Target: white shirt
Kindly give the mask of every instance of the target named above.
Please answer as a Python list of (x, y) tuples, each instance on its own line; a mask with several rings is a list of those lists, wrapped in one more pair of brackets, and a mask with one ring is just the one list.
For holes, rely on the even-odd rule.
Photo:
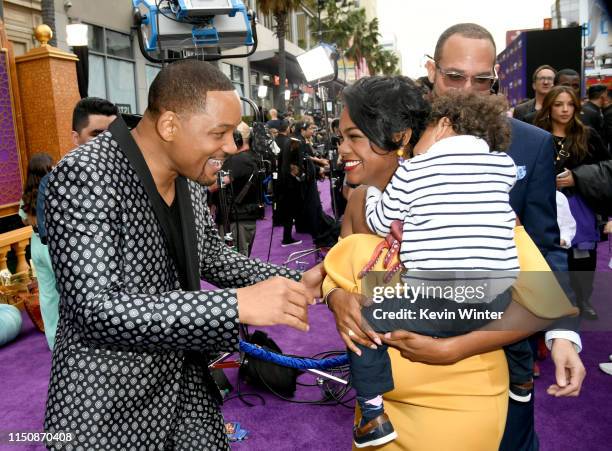
[(371, 230), (382, 236), (388, 235), (392, 221), (401, 220), (403, 224), (403, 235), (400, 250), (400, 260), (408, 270), (457, 271), (473, 270), (488, 271), (519, 271), (519, 265), (514, 240), (514, 229), (516, 216), (509, 203), (509, 192), (516, 180), (516, 168), (512, 159), (506, 153), (490, 152), (486, 141), (470, 135), (461, 135), (443, 139), (432, 146), (427, 153), (402, 162), (382, 195), (374, 186), (368, 189), (366, 201), (366, 220)]
[(572, 241), (576, 233), (576, 223), (571, 213), (568, 201), (565, 195), (559, 191), (556, 191), (557, 220), (560, 231), (560, 239), (564, 241), (566, 244), (561, 246), (568, 250), (571, 247)]

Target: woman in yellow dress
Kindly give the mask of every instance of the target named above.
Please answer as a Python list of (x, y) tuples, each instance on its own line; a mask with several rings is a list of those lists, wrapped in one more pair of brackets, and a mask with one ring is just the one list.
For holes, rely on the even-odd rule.
[[(390, 450), (494, 450), (498, 448), (505, 426), (508, 398), (508, 368), (502, 347), (527, 336), (545, 324), (519, 304), (513, 303), (505, 313), (510, 319), (504, 331), (482, 331), (449, 339), (418, 336), (420, 340), (436, 340), (440, 348), (430, 356), (419, 354), (420, 362), (412, 361), (410, 350), (400, 344), (417, 335), (398, 330), (392, 334), (402, 352), (389, 348), (395, 388), (384, 396), (385, 409), (398, 433), (399, 438), (383, 447)], [(360, 291), (359, 272), (382, 239), (372, 235), (364, 220), (364, 205), (367, 186), (372, 185), (383, 191), (398, 166), (397, 142), (408, 135), (410, 144), (415, 142), (428, 112), (410, 106), (423, 104), (404, 97), (415, 90), (414, 84), (406, 77), (375, 77), (367, 85), (372, 92), (364, 98), (360, 113), (370, 116), (359, 128), (351, 118), (349, 103), (340, 116), (341, 148), (348, 183), (361, 185), (350, 196), (342, 225), (341, 235), (344, 239), (328, 255), (325, 264), (328, 275), (324, 288), (327, 302), (335, 317), (338, 330), (349, 349), (360, 354), (354, 342), (367, 346), (381, 342), (380, 337), (363, 325), (358, 298), (350, 293)], [(515, 236), (521, 267), (536, 271), (549, 270), (544, 260), (522, 228), (517, 226)], [(534, 313), (544, 317), (554, 318), (572, 312), (568, 305), (552, 305), (548, 312), (544, 307)], [(375, 141), (389, 143), (386, 149), (375, 144), (370, 138), (382, 130), (387, 135)], [(371, 105), (382, 102), (388, 106), (389, 118)], [(523, 325), (526, 317), (533, 321), (529, 327), (517, 327), (519, 323)], [(382, 257), (374, 269), (382, 270)], [(394, 340), (386, 340), (387, 344), (394, 346)]]

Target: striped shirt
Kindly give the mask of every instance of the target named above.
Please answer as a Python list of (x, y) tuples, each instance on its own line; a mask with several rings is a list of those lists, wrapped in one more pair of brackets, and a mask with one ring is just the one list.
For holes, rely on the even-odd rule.
[(399, 220), (403, 222), (403, 235), (400, 251), (400, 261), (408, 270), (437, 271), (519, 271), (519, 265), (514, 240), (515, 215), (509, 203), (509, 192), (516, 180), (516, 168), (513, 161), (506, 153), (490, 151), (484, 140), (468, 135), (461, 135), (443, 139), (432, 146), (427, 153), (415, 157), (402, 163), (383, 193), (374, 187), (368, 189), (366, 201), (366, 220), (371, 230), (381, 236), (388, 235), (392, 221)]

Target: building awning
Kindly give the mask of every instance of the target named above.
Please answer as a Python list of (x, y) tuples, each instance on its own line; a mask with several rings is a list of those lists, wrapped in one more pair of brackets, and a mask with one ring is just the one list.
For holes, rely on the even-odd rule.
[[(279, 60), (278, 51), (274, 50), (267, 50), (263, 51), (258, 51), (248, 58), (251, 68), (258, 71), (273, 75), (278, 75)], [(303, 74), (297, 61), (296, 57), (286, 51), (286, 75), (289, 82), (299, 84), (305, 82)]]

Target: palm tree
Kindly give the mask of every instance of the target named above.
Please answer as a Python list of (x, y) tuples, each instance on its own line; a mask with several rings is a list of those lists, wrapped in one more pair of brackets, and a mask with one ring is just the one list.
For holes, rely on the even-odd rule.
[(395, 54), (383, 48), (379, 42), (380, 37), (378, 20), (376, 17), (368, 23), (364, 9), (346, 9), (340, 8), (333, 2), (328, 2), (327, 7), (327, 17), (321, 20), (322, 35), (324, 41), (334, 43), (344, 52), (344, 56), (357, 64), (361, 63), (364, 58), (372, 75), (379, 73), (387, 75), (399, 73), (399, 59)]
[(396, 75), (400, 73), (399, 64), (399, 59), (397, 55), (391, 51), (384, 49), (381, 46), (374, 55), (373, 59), (368, 60), (369, 69), (371, 74)]
[(42, 0), (41, 5), (41, 14), (43, 23), (49, 26), (53, 33), (52, 39), (49, 41), (49, 45), (53, 46), (57, 46), (56, 36), (55, 15), (55, 11), (54, 0)]
[(291, 13), (300, 6), (302, 0), (258, 0), (257, 2), (259, 11), (265, 15), (272, 14), (275, 19), (275, 32), (278, 38), (279, 75), (279, 84), (276, 97), (275, 106), (280, 111), (284, 111), (285, 107), (283, 91), (284, 93), (286, 74), (286, 61), (285, 38), (287, 30), (288, 19)]

